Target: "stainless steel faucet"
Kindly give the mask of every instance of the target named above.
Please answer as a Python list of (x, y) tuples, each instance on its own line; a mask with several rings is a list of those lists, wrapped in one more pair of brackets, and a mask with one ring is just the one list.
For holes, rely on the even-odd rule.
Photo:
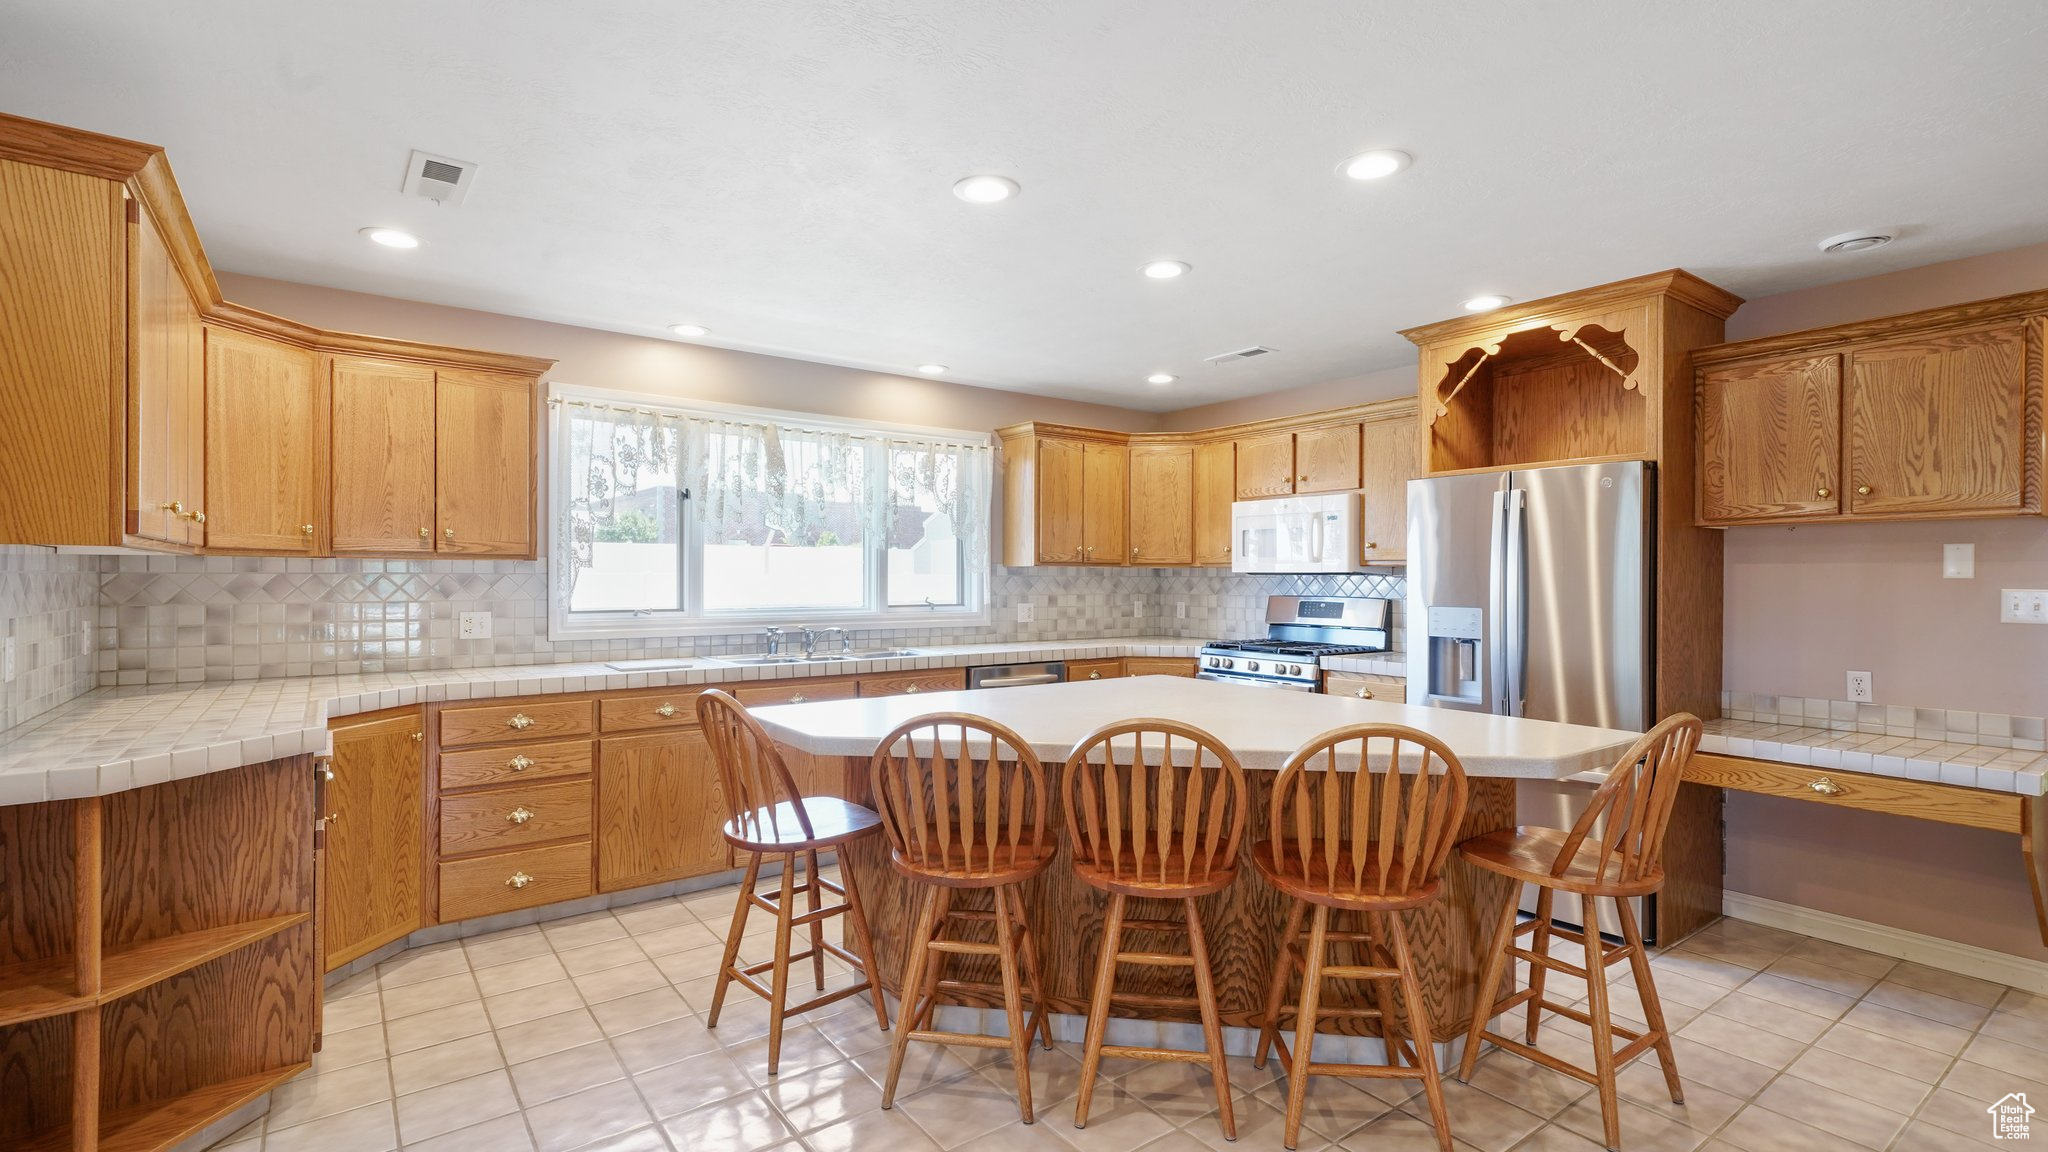
[(765, 627), (764, 632), (766, 643), (766, 654), (771, 656), (779, 655), (784, 631), (778, 627)]
[(819, 631), (824, 634), (837, 634), (841, 645), (841, 655), (851, 655), (851, 645), (850, 634), (846, 628), (839, 626), (830, 626)]
[(806, 625), (802, 630), (802, 652), (805, 658), (815, 658), (816, 640), (818, 633)]

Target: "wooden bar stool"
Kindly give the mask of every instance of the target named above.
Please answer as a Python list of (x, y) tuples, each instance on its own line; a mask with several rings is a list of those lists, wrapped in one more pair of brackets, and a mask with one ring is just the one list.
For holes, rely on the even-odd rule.
[[(1630, 747), (1571, 830), (1524, 827), (1490, 833), (1464, 842), (1458, 849), (1473, 864), (1519, 882), (1539, 885), (1538, 910), (1533, 921), (1517, 926), (1517, 900), (1510, 899), (1500, 918), (1480, 987), (1482, 996), (1492, 996), (1515, 957), (1531, 963), (1530, 986), (1475, 1012), (1458, 1073), (1461, 1080), (1470, 1080), (1483, 1040), (1598, 1087), (1607, 1148), (1620, 1149), (1616, 1072), (1619, 1067), (1654, 1047), (1673, 1103), (1683, 1103), (1683, 1094), (1662, 1009), (1630, 898), (1654, 893), (1664, 885), (1663, 841), (1685, 767), (1699, 743), (1702, 721), (1682, 713), (1664, 720)], [(1543, 1009), (1585, 1024), (1591, 1029), (1595, 1068), (1586, 1070), (1535, 1048)], [(1605, 976), (1608, 966), (1625, 957), (1629, 960), (1650, 1031), (1641, 1033), (1613, 1025)], [(1552, 969), (1585, 979), (1589, 1012), (1543, 999), (1545, 971)], [(1582, 931), (1559, 928), (1551, 924), (1552, 894), (1561, 891), (1579, 895)], [(1598, 932), (1598, 900), (1615, 899), (1625, 942), (1608, 949)], [(1492, 1017), (1528, 1004), (1524, 1043), (1486, 1029)], [(1583, 944), (1586, 962), (1581, 967), (1548, 955), (1552, 935)], [(1533, 937), (1531, 948), (1516, 947), (1515, 938), (1525, 933)], [(1616, 1036), (1628, 1042), (1616, 1052)]]
[[(1245, 779), (1235, 755), (1207, 732), (1169, 719), (1142, 719), (1102, 726), (1075, 746), (1064, 767), (1063, 798), (1079, 879), (1111, 896), (1089, 1012), (1075, 1125), (1085, 1129), (1102, 1056), (1208, 1064), (1217, 1097), (1221, 1130), (1228, 1141), (1237, 1136), (1210, 962), (1196, 898), (1222, 891), (1233, 882), (1245, 815)], [(1205, 1052), (1103, 1043), (1111, 1006), (1117, 1001), (1148, 1007), (1198, 1008), (1204, 1033)], [(1118, 965), (1191, 968), (1195, 997), (1115, 992)], [(1186, 933), (1189, 952), (1124, 951), (1121, 942), (1126, 932)], [(1130, 900), (1179, 901), (1184, 921), (1126, 918)]]
[[(1420, 730), (1398, 725), (1364, 724), (1332, 730), (1294, 752), (1273, 785), (1268, 838), (1254, 846), (1253, 862), (1268, 883), (1292, 901), (1271, 983), (1254, 1067), (1262, 1067), (1269, 1048), (1276, 1048), (1290, 1079), (1283, 1143), (1296, 1148), (1310, 1075), (1421, 1080), (1440, 1148), (1450, 1152), (1452, 1142), (1428, 1018), (1401, 912), (1430, 903), (1439, 897), (1443, 870), (1465, 815), (1468, 791), (1463, 765), (1441, 741)], [(1377, 1019), (1387, 1054), (1386, 1065), (1313, 1063), (1312, 1046), (1318, 1023), (1329, 1018)], [(1369, 981), (1376, 1006), (1325, 1006), (1322, 999), (1325, 980)], [(1278, 1033), (1286, 986), (1295, 969), (1303, 973), (1292, 1052)], [(1327, 953), (1332, 943), (1351, 944), (1360, 963), (1331, 964)], [(1360, 913), (1358, 931), (1331, 930), (1337, 912)], [(1392, 986), (1399, 985), (1408, 1028), (1403, 1035)], [(1301, 940), (1302, 919), (1313, 906), (1305, 948)]]
[[(697, 699), (697, 715), (719, 772), (729, 818), (723, 829), (726, 841), (747, 855), (746, 871), (727, 939), (706, 1027), (716, 1028), (727, 987), (734, 981), (768, 1001), (770, 1008), (768, 1074), (777, 1074), (784, 1018), (864, 992), (872, 997), (878, 1024), (885, 1031), (889, 1025), (883, 997), (869, 960), (874, 954), (867, 920), (852, 873), (843, 869), (837, 884), (819, 873), (817, 853), (879, 833), (880, 820), (874, 811), (835, 797), (801, 797), (773, 741), (735, 698), (720, 690), (707, 690)], [(790, 964), (809, 958), (818, 992), (825, 988), (824, 958), (829, 952), (859, 972), (859, 983), (786, 1007)], [(776, 916), (774, 959), (741, 969), (737, 958), (749, 914), (755, 906)], [(765, 897), (754, 891), (762, 862), (769, 855), (783, 858), (779, 894)], [(824, 921), (842, 914), (848, 917), (854, 950), (850, 951), (825, 939)], [(799, 928), (808, 930), (809, 948), (792, 954), (792, 933)], [(804, 884), (794, 882), (799, 857), (806, 867)], [(808, 909), (798, 914), (794, 899), (800, 892), (806, 896)], [(755, 977), (772, 969), (771, 986), (764, 987)], [(841, 898), (838, 903), (823, 904), (821, 892)]]
[[(898, 1014), (881, 1104), (891, 1108), (910, 1039), (1010, 1050), (1023, 1123), (1034, 1121), (1028, 1051), (1035, 1033), (1052, 1047), (1034, 937), (1026, 920), (1019, 885), (1043, 873), (1055, 857), (1056, 843), (1046, 830), (1047, 796), (1041, 761), (1013, 730), (981, 717), (946, 712), (912, 719), (886, 736), (870, 762), (871, 779), (895, 870), (924, 889), (907, 953)], [(937, 1031), (931, 1026), (941, 992), (999, 994), (1009, 1020), (1007, 1037)], [(960, 956), (992, 956), (1000, 972), (1000, 984), (944, 979), (947, 960)], [(993, 906), (986, 911), (954, 907), (955, 894), (967, 890), (989, 890)], [(972, 939), (948, 930), (961, 924), (989, 924), (993, 939)], [(1023, 1005), (1027, 985), (1033, 1010), (1028, 1024)]]

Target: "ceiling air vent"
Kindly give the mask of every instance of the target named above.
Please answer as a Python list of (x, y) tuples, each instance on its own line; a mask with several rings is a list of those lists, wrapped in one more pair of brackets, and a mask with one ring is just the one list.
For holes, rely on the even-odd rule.
[(1205, 362), (1213, 366), (1218, 366), (1237, 361), (1258, 357), (1273, 353), (1276, 350), (1263, 346), (1252, 346), (1205, 358)]
[(414, 150), (410, 155), (402, 192), (431, 200), (445, 207), (458, 207), (473, 181), (478, 166), (473, 163)]

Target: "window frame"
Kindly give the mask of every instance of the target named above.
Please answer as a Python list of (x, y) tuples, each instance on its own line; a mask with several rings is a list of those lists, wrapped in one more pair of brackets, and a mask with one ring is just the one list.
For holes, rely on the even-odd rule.
[[(859, 630), (987, 625), (991, 618), (989, 604), (995, 554), (995, 466), (992, 437), (986, 433), (814, 415), (809, 413), (698, 401), (680, 402), (660, 396), (551, 383), (549, 389), (546, 452), (550, 518), (546, 527), (548, 638), (553, 641), (731, 635), (769, 626), (837, 625)], [(567, 420), (576, 401), (653, 411), (686, 420), (695, 417), (754, 420), (872, 438), (865, 452), (869, 492), (879, 493), (886, 509), (889, 468), (885, 449), (890, 435), (984, 449), (982, 483), (987, 547), (982, 564), (961, 563), (961, 605), (889, 606), (887, 526), (879, 523), (864, 535), (864, 606), (855, 609), (795, 608), (707, 611), (703, 605), (704, 532), (687, 475), (677, 477), (684, 493), (680, 532), (682, 609), (570, 612), (562, 594), (561, 533), (569, 493)], [(871, 507), (867, 511), (876, 523), (885, 519)]]

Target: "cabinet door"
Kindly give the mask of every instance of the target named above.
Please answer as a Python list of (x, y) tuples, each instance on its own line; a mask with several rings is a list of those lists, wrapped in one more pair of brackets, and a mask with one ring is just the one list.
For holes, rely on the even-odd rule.
[(1037, 441), (1037, 560), (1042, 563), (1078, 563), (1084, 558), (1086, 505), (1085, 494), (1085, 447), (1083, 442), (1042, 438)]
[(381, 554), (429, 553), (433, 551), (435, 456), (435, 373), (423, 366), (358, 357), (337, 357), (332, 361), (330, 494), (332, 549), (337, 553), (363, 552)]
[(701, 730), (692, 729), (601, 739), (598, 744), (595, 825), (598, 890), (613, 891), (717, 871), (726, 867), (727, 847), (721, 831), (727, 815), (718, 773)]
[(530, 378), (469, 370), (441, 370), (436, 375), (436, 551), (466, 555), (531, 556), (534, 552), (534, 383)]
[(322, 446), (321, 401), (313, 352), (267, 338), (210, 326), (206, 330), (205, 394), (206, 544), (211, 549), (305, 554), (316, 550)]
[(1390, 564), (1405, 562), (1408, 481), (1416, 476), (1416, 421), (1412, 418), (1364, 423), (1361, 442), (1362, 494), (1361, 562), (1367, 564)]
[(1085, 504), (1083, 550), (1086, 563), (1123, 565), (1127, 540), (1126, 521), (1126, 503), (1128, 496), (1128, 452), (1124, 446), (1090, 443), (1084, 446), (1084, 498)]
[(1229, 566), (1231, 559), (1231, 505), (1235, 498), (1235, 443), (1224, 439), (1195, 446), (1193, 468), (1193, 508), (1194, 562), (1200, 565)]
[(1292, 494), (1295, 490), (1294, 433), (1276, 433), (1267, 435), (1242, 438), (1236, 441), (1236, 498), (1243, 499)]
[(1337, 427), (1306, 430), (1295, 435), (1295, 492), (1299, 494), (1352, 491), (1360, 487), (1360, 425), (1352, 424)]
[(2021, 511), (2024, 498), (2027, 384), (2024, 327), (2016, 326), (1952, 334), (1851, 353), (1849, 368), (1849, 512), (1861, 514), (1942, 514)]
[(128, 508), (130, 534), (140, 538), (196, 548), (203, 542), (204, 466), (204, 331), (198, 312), (153, 222), (144, 215), (129, 226)]
[(1193, 564), (1194, 448), (1190, 445), (1143, 445), (1130, 448), (1129, 501), (1130, 563), (1144, 566), (1189, 566)]
[(1840, 362), (1838, 356), (1828, 355), (1706, 368), (1699, 380), (1698, 514), (1702, 523), (1737, 523), (1831, 515), (1840, 510)]
[(414, 714), (336, 727), (333, 731), (332, 779), (328, 782), (323, 936), (327, 971), (422, 927), (423, 827), (422, 720)]

